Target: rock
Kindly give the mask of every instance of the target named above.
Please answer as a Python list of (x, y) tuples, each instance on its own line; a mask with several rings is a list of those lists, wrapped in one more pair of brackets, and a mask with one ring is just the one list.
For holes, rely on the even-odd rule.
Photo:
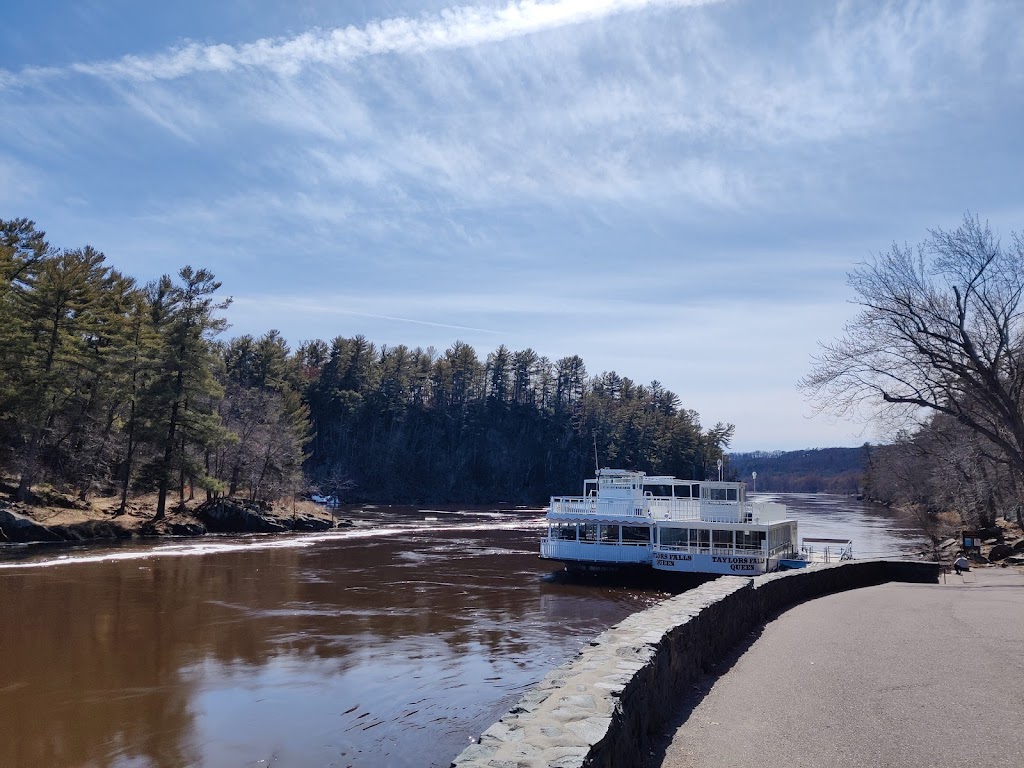
[(265, 517), (256, 510), (233, 499), (219, 499), (206, 502), (195, 510), (195, 515), (205, 526), (209, 532), (218, 533), (274, 533), (289, 530), (285, 525)]
[(201, 522), (170, 522), (167, 526), (167, 534), (175, 536), (188, 536), (192, 537), (206, 535), (207, 529)]
[(338, 522), (336, 526), (338, 528), (345, 528), (354, 527), (354, 521), (347, 519)]
[(1011, 545), (1014, 552), (1020, 552), (1024, 551), (1024, 537)]
[(989, 560), (993, 562), (1004, 559), (1013, 553), (1013, 549), (1009, 546), (1005, 544), (998, 544), (993, 546), (988, 556)]
[(953, 538), (950, 538), (943, 541), (939, 544), (939, 549), (945, 549), (951, 547), (957, 544), (957, 539)]
[(22, 514), (6, 508), (0, 508), (0, 529), (8, 541), (21, 543), (30, 542), (52, 542), (65, 540), (60, 534)]
[(307, 515), (302, 515), (292, 519), (291, 521), (282, 521), (286, 523), (291, 522), (290, 529), (298, 531), (321, 531), (330, 529), (332, 525), (331, 521)]

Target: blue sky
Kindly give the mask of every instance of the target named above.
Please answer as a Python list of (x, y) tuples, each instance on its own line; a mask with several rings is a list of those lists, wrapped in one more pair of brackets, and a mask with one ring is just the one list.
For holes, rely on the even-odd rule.
[(377, 344), (446, 347), (462, 339), (482, 358), (500, 344), (557, 358), (579, 353), (592, 374), (611, 369), (642, 383), (657, 378), (708, 423), (732, 421), (738, 450), (850, 445), (885, 437), (864, 426), (815, 417), (795, 387), (820, 341), (836, 337), (853, 312), (844, 276), (858, 262), (899, 242), (919, 242), (933, 227), (954, 227), (970, 209), (1005, 237), (1024, 225), (1024, 11), (1019, 1), (803, 2), (611, 0), (479, 3), (186, 0), (160, 5), (123, 0), (7, 1), (0, 33), (0, 217), (30, 216), (58, 246), (92, 245), (141, 282), (189, 264), (213, 269), (231, 297), (232, 335), (278, 329), (292, 342), (361, 333)]

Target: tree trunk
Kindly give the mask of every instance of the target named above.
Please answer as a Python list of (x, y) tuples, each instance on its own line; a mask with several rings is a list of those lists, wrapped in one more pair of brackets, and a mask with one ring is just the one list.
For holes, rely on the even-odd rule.
[[(176, 435), (176, 429), (178, 418), (179, 401), (175, 400), (172, 404), (170, 422), (169, 424), (159, 482), (157, 508), (153, 520), (163, 520), (166, 515), (166, 499), (169, 488), (171, 466), (173, 461), (173, 457)], [(183, 377), (179, 372), (179, 383)]]
[(25, 453), (25, 459), (16, 494), (16, 500), (27, 503), (31, 498), (31, 488), (34, 483), (37, 468), (40, 437), (41, 428), (35, 428)]

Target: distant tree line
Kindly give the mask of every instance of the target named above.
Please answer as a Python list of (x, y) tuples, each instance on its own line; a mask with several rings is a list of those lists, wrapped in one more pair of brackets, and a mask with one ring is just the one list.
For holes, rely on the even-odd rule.
[(949, 513), (969, 527), (990, 527), (1000, 515), (1024, 524), (1024, 306), (1024, 238), (1014, 233), (1006, 246), (976, 217), (967, 215), (956, 230), (935, 230), (917, 247), (894, 245), (891, 250), (861, 265), (849, 278), (861, 309), (840, 339), (823, 346), (812, 373), (801, 383), (823, 409), (841, 413), (868, 413), (897, 430), (893, 443), (872, 449), (867, 466), (866, 493), (888, 503), (913, 505), (927, 524)]
[(757, 491), (778, 492), (855, 494), (861, 491), (868, 449), (866, 445), (860, 448), (831, 448), (765, 452), (729, 453), (726, 468), (728, 476), (745, 481), (749, 488), (753, 487), (752, 472), (757, 472), (756, 487)]
[(682, 408), (677, 396), (656, 382), (642, 386), (611, 371), (591, 377), (578, 355), (552, 361), (529, 349), (513, 351), (501, 346), (481, 359), (472, 347), (459, 341), (446, 350), (377, 346), (361, 336), (304, 342), (293, 351), (277, 331), (221, 341), (229, 299), (219, 298), (220, 284), (208, 270), (188, 267), (143, 286), (108, 265), (103, 254), (90, 247), (57, 250), (29, 219), (0, 220), (0, 469), (13, 480), (12, 492), (24, 501), (44, 482), (80, 495), (120, 493), (122, 512), (133, 494), (157, 492), (156, 517), (165, 515), (168, 503), (195, 497), (242, 496), (258, 502), (315, 489), (348, 500), (461, 502), (539, 502), (552, 493), (576, 492), (597, 463), (701, 479), (711, 474), (734, 432), (729, 423), (703, 429), (696, 412)]

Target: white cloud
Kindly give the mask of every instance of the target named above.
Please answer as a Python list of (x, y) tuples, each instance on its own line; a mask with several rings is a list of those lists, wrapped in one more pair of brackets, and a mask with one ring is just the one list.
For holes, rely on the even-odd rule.
[[(242, 45), (192, 43), (165, 53), (150, 56), (130, 55), (111, 61), (72, 64), (71, 71), (112, 80), (134, 80), (175, 79), (203, 72), (229, 72), (241, 69), (264, 69), (283, 74), (294, 74), (304, 67), (315, 64), (344, 64), (375, 55), (422, 53), (435, 50), (463, 48), (502, 41), (631, 12), (660, 7), (694, 7), (719, 3), (725, 0), (556, 0), (552, 2), (514, 0), (503, 7), (454, 7), (421, 18), (397, 17), (376, 21), (360, 28), (351, 26), (326, 30), (315, 29), (290, 38), (266, 38)], [(35, 77), (54, 75), (61, 70), (39, 68), (25, 73)]]

